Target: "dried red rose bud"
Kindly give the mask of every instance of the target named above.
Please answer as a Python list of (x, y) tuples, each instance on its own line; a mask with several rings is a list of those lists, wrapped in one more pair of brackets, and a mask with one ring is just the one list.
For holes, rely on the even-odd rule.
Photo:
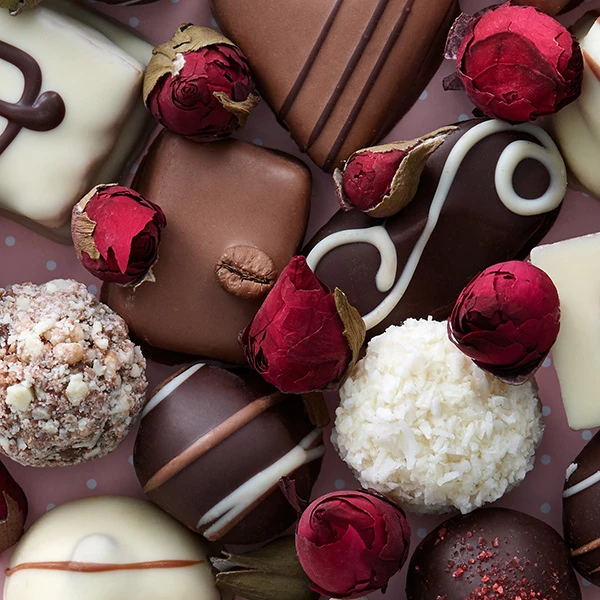
[(132, 189), (114, 184), (97, 186), (74, 207), (71, 226), (74, 245), (78, 258), (86, 269), (101, 280), (121, 284), (138, 285), (143, 281), (154, 281), (151, 269), (157, 259), (162, 230), (166, 225), (166, 219), (160, 207), (144, 198)]
[(4, 465), (0, 462), (0, 552), (3, 552), (15, 544), (22, 537), (28, 510), (28, 505), (26, 497), (23, 491), (10, 474)]
[(559, 331), (560, 309), (558, 292), (549, 276), (542, 270), (529, 263), (518, 261), (510, 261), (491, 266), (475, 277), (465, 288), (460, 295), (449, 319), (448, 326), (450, 338), (460, 350), (472, 359), (478, 366), (494, 375), (511, 383), (521, 383), (530, 378), (546, 357), (556, 340)]
[(319, 281), (307, 264), (305, 257), (297, 256), (284, 269), (252, 321), (242, 333), (241, 340), (248, 363), (267, 381), (285, 393), (300, 394), (337, 387), (356, 360), (365, 337), (364, 322), (356, 310), (348, 303), (345, 295), (338, 289), (333, 293)]
[[(583, 73), (583, 58), (579, 44), (569, 31), (550, 16), (533, 7), (506, 3), (491, 8), (472, 18), (462, 14), (456, 21), (449, 36), (446, 51), (446, 57), (456, 59), (457, 75), (471, 101), (486, 115), (513, 123), (532, 121), (542, 116), (554, 113), (573, 101), (580, 95)], [(454, 82), (445, 82), (447, 89), (455, 88)]]
[(397, 213), (409, 203), (416, 194), (422, 172), (430, 155), (442, 144), (446, 137), (454, 128), (446, 127), (414, 140), (389, 144), (360, 150), (349, 157), (343, 170), (336, 169), (333, 176), (341, 206), (345, 210), (356, 208), (376, 218), (391, 216)]
[(153, 115), (165, 128), (199, 142), (206, 142), (225, 137), (244, 126), (247, 118), (259, 100), (246, 58), (229, 39), (212, 30), (187, 24), (180, 27), (170, 41), (155, 48), (145, 75), (143, 95), (145, 104)]
[(328, 597), (343, 599), (354, 599), (385, 587), (392, 576), (401, 569), (407, 558), (410, 544), (410, 527), (402, 510), (381, 497), (359, 491), (330, 493), (314, 501), (301, 516), (296, 533), (296, 547), (300, 563), (313, 583), (312, 589)]

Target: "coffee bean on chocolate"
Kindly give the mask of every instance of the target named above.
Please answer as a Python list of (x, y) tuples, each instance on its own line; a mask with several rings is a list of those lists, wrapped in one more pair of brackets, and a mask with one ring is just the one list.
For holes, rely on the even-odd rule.
[(305, 412), (301, 397), (282, 394), (262, 380), (256, 373), (244, 370), (232, 371), (196, 363), (165, 382), (153, 395), (143, 413), (134, 453), (134, 464), (140, 483), (151, 500), (189, 528), (202, 533), (208, 540), (239, 544), (263, 542), (285, 531), (297, 519), (297, 513), (278, 486), (281, 478), (290, 478), (285, 488), (295, 490), (298, 497), (307, 501), (319, 472), (324, 449), (321, 430), (312, 425)]
[(577, 579), (570, 565), (568, 551), (562, 538), (551, 526), (522, 512), (500, 508), (485, 508), (448, 520), (437, 527), (417, 546), (409, 565), (406, 588), (407, 600), (490, 600), (511, 599), (578, 600), (582, 597)]
[[(359, 211), (340, 211), (316, 234), (303, 251), (319, 279), (332, 289), (338, 286), (364, 317), (367, 325), (367, 339), (380, 334), (392, 324), (401, 324), (407, 317), (446, 319), (463, 287), (479, 272), (493, 264), (513, 259), (524, 259), (550, 228), (557, 217), (559, 205), (566, 190), (566, 171), (560, 154), (549, 136), (538, 127), (531, 125), (516, 127), (494, 120), (472, 120), (458, 125), (428, 160), (415, 198), (400, 212), (388, 219), (374, 219)], [(549, 167), (535, 160), (518, 144), (512, 144), (520, 140), (533, 141)], [(496, 169), (501, 175), (496, 182)], [(547, 190), (549, 195), (539, 199)]]
[(588, 443), (567, 470), (563, 494), (563, 523), (565, 539), (570, 551), (573, 564), (579, 573), (593, 584), (600, 586), (600, 433), (597, 433)]
[(205, 357), (232, 363), (243, 363), (245, 359), (237, 337), (252, 319), (277, 275), (297, 252), (304, 235), (308, 215), (312, 176), (306, 166), (292, 156), (235, 140), (200, 144), (164, 131), (151, 147), (137, 174), (132, 187), (164, 210), (168, 224), (163, 233), (158, 261), (153, 269), (156, 281), (133, 289), (110, 284), (103, 287), (103, 299), (126, 320), (134, 336), (150, 347)]
[(356, 150), (373, 144), (387, 133), (416, 100), (441, 62), (447, 32), (457, 12), (457, 0), (304, 0), (297, 2), (274, 0), (212, 0), (213, 12), (222, 29), (245, 53), (264, 96), (302, 149), (324, 170), (330, 171)]

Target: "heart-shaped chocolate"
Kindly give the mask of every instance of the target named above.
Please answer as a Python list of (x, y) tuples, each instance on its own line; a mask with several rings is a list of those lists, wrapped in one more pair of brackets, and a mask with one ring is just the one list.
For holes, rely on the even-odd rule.
[(457, 0), (243, 0), (212, 0), (213, 12), (222, 29), (246, 54), (264, 96), (302, 149), (324, 170), (329, 171), (356, 150), (373, 144), (386, 134), (415, 101), (441, 61), (444, 41), (457, 9)]
[(168, 222), (162, 236), (158, 261), (153, 268), (156, 282), (146, 282), (134, 289), (107, 283), (103, 288), (103, 300), (124, 318), (135, 336), (150, 346), (173, 352), (190, 354), (233, 363), (245, 362), (237, 336), (250, 322), (276, 278), (299, 248), (304, 235), (308, 216), (311, 188), (310, 172), (304, 164), (289, 155), (235, 140), (199, 144), (165, 131), (152, 145), (137, 174), (133, 187), (149, 200), (161, 206)]

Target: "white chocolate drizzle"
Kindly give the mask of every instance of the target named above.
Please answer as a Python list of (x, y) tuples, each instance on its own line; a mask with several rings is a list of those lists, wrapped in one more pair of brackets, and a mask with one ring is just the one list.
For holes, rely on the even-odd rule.
[(203, 363), (197, 363), (177, 375), (160, 388), (157, 393), (153, 395), (143, 410), (141, 414), (142, 419), (164, 400), (169, 396), (203, 366)]
[(323, 445), (310, 449), (323, 433), (318, 427), (300, 441), (298, 445), (289, 452), (267, 468), (251, 478), (222, 500), (199, 519), (197, 529), (213, 523), (203, 534), (209, 540), (217, 538), (219, 531), (227, 527), (270, 490), (275, 487), (281, 478), (289, 475), (302, 466), (320, 458), (324, 455), (326, 449)]
[(567, 498), (575, 495), (595, 485), (600, 482), (600, 471), (596, 471), (595, 473), (578, 483), (568, 488), (563, 491), (563, 498)]
[[(513, 131), (525, 133), (537, 139), (541, 145), (525, 140), (517, 140), (508, 144), (500, 156), (495, 169), (495, 185), (498, 196), (507, 209), (520, 216), (530, 216), (552, 211), (560, 205), (566, 192), (566, 168), (558, 149), (549, 135), (537, 126), (530, 124), (512, 125), (496, 120), (487, 120), (471, 128), (457, 141), (448, 156), (434, 196), (430, 206), (427, 222), (408, 259), (396, 284), (385, 289), (393, 271), (396, 276), (397, 256), (395, 247), (386, 230), (387, 238), (394, 250), (392, 258), (389, 245), (379, 229), (386, 229), (382, 226), (364, 229), (348, 230), (331, 234), (316, 245), (307, 257), (307, 264), (315, 271), (321, 259), (336, 247), (357, 242), (370, 243), (378, 249), (381, 259), (376, 281), (379, 292), (390, 292), (377, 307), (363, 317), (367, 330), (371, 329), (387, 318), (401, 300), (411, 282), (422, 255), (435, 228), (453, 183), (462, 163), (471, 150), (481, 141), (490, 136), (505, 131)], [(519, 164), (526, 159), (535, 159), (547, 167), (550, 177), (550, 183), (545, 193), (537, 199), (526, 199), (517, 194), (513, 184), (514, 173)]]

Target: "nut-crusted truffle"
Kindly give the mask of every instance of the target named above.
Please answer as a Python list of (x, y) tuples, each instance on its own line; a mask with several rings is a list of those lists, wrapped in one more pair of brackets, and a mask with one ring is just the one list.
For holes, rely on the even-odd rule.
[(103, 456), (113, 451), (126, 435), (144, 404), (146, 391), (145, 362), (140, 350), (130, 340), (125, 322), (88, 292), (86, 285), (70, 280), (54, 280), (42, 285), (27, 283), (0, 291), (0, 451), (19, 463), (34, 466), (59, 466), (75, 464)]

